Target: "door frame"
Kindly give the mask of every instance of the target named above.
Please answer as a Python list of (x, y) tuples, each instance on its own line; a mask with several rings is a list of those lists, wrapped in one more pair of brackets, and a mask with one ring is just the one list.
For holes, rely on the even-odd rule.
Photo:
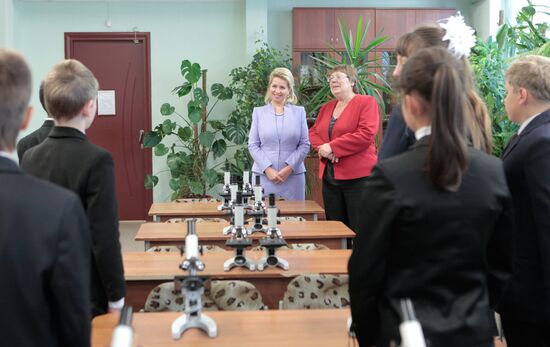
[[(145, 74), (146, 86), (145, 90), (146, 94), (146, 127), (145, 132), (150, 131), (152, 126), (151, 89), (151, 65), (150, 42), (150, 32), (64, 32), (65, 52), (65, 59), (71, 59), (73, 55), (72, 48), (74, 42), (81, 41), (138, 41), (145, 46)], [(147, 222), (148, 219), (147, 214), (153, 202), (153, 189), (146, 189), (144, 185), (145, 195), (145, 208), (146, 214), (144, 217)], [(145, 173), (146, 175), (152, 172), (152, 152), (148, 155), (145, 155)], [(144, 148), (143, 151), (151, 151)]]

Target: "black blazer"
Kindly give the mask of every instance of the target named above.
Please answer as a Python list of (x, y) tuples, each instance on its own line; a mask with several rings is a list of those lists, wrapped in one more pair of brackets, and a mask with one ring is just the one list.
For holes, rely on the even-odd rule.
[(511, 201), (500, 160), (469, 147), (470, 163), (459, 189), (456, 193), (438, 191), (433, 186), (425, 170), (429, 136), (425, 136), (405, 153), (379, 163), (366, 183), (362, 227), (357, 234), (349, 264), (351, 310), (360, 346), (386, 347), (392, 339), (400, 342), (398, 327), (401, 321), (400, 298), (410, 298), (430, 346), (458, 347), (489, 346), (496, 331), (492, 307), (497, 302), (512, 271), (511, 253), (513, 227), (511, 219)]
[(45, 120), (41, 127), (24, 137), (19, 140), (17, 144), (17, 152), (20, 164), (21, 164), (24, 153), (29, 149), (39, 144), (45, 140), (54, 126), (54, 120)]
[(88, 217), (92, 241), (91, 294), (94, 315), (104, 313), (107, 309), (107, 302), (118, 300), (125, 296), (126, 291), (123, 270), (119, 237), (117, 204), (115, 194), (113, 164), (112, 156), (105, 150), (90, 143), (85, 135), (74, 128), (62, 127), (54, 127), (46, 140), (40, 144), (28, 150), (24, 156), (22, 164), (23, 170), (34, 176), (56, 183), (76, 193), (80, 198)]
[(518, 137), (512, 140), (505, 150), (502, 156), (507, 180), (514, 204), (514, 214), (516, 222), (516, 247), (515, 272), (499, 310), (501, 314), (509, 319), (547, 325), (550, 321), (550, 110), (547, 110), (531, 121)]
[(407, 127), (406, 123), (405, 123), (400, 105), (396, 105), (393, 109), (388, 124), (387, 128), (384, 133), (382, 145), (378, 155), (378, 160), (381, 161), (400, 154), (406, 151), (410, 146), (416, 142), (415, 136), (413, 131)]
[(73, 193), (49, 183), (24, 174), (11, 159), (0, 157), (0, 278), (2, 282), (0, 286), (0, 336), (2, 346), (90, 346), (89, 278), (88, 274), (90, 263), (90, 235), (85, 215), (77, 196)]

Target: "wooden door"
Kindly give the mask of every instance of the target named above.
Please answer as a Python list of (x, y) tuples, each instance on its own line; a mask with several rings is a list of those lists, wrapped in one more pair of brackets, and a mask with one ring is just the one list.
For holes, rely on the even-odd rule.
[(144, 189), (144, 178), (146, 173), (151, 172), (151, 150), (141, 148), (139, 141), (141, 132), (151, 130), (150, 56), (150, 33), (65, 33), (65, 57), (79, 60), (91, 70), (99, 81), (100, 91), (115, 91), (115, 113), (108, 115), (98, 115), (87, 133), (91, 142), (108, 150), (113, 157), (115, 164), (115, 186), (120, 220), (146, 220), (148, 210), (152, 203), (152, 191)]
[(334, 35), (335, 47), (339, 49), (344, 49), (346, 45), (342, 42), (341, 33), (339, 27), (338, 21), (343, 19), (347, 26), (351, 31), (355, 41), (357, 24), (361, 16), (364, 28), (370, 21), (367, 34), (362, 44), (362, 48), (366, 47), (374, 38), (376, 34), (375, 31), (375, 9), (356, 8), (354, 9), (335, 9), (334, 30)]
[(378, 50), (394, 50), (398, 38), (402, 35), (413, 30), (416, 25), (416, 11), (413, 9), (376, 9), (376, 32), (379, 33), (382, 31), (382, 36), (387, 36), (388, 40), (378, 46)]
[(321, 50), (327, 50), (327, 45), (334, 45), (334, 9), (328, 8), (293, 8), (293, 48), (301, 50), (310, 50), (314, 51)]
[(456, 14), (456, 9), (417, 9), (416, 11), (415, 20), (416, 26), (427, 24), (436, 24), (439, 20), (444, 19)]

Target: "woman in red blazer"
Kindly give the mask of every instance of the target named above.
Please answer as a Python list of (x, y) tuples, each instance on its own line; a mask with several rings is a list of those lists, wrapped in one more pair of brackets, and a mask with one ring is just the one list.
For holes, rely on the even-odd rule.
[(327, 74), (331, 91), (335, 98), (322, 106), (314, 125), (309, 131), (310, 141), (314, 149), (318, 151), (320, 161), (319, 176), (323, 181), (323, 197), (327, 220), (340, 220), (350, 227), (354, 231), (358, 230), (358, 222), (361, 212), (362, 188), (373, 167), (377, 162), (377, 155), (374, 143), (379, 124), (378, 105), (372, 96), (356, 94), (357, 73), (354, 68), (346, 65), (341, 65), (333, 68)]

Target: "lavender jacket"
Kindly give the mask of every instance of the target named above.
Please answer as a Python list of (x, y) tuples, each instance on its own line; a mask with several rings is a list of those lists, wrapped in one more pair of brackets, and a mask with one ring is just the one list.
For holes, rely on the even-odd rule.
[[(294, 174), (301, 174), (305, 172), (304, 160), (310, 149), (310, 144), (308, 136), (308, 130), (305, 111), (304, 107), (290, 104), (285, 104), (283, 116), (276, 116), (274, 108), (270, 103), (266, 105), (254, 108), (251, 127), (249, 135), (248, 148), (251, 155), (254, 160), (252, 171), (257, 174), (264, 174), (265, 169), (271, 166), (277, 171), (288, 165), (292, 167)], [(278, 135), (276, 117), (284, 117), (283, 124), (283, 131)]]

